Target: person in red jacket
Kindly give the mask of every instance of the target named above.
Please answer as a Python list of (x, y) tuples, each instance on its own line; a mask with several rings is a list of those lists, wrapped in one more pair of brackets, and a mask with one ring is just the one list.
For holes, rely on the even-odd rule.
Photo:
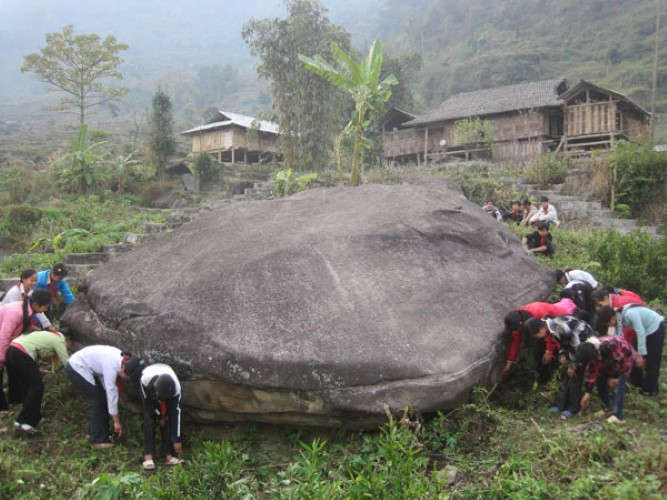
[[(525, 321), (531, 318), (537, 318), (541, 319), (547, 316), (557, 316), (569, 314), (568, 310), (558, 305), (545, 302), (533, 302), (520, 307), (518, 310), (510, 312), (505, 318), (505, 326), (510, 338), (510, 344), (505, 365), (502, 372), (503, 376), (507, 377), (511, 371), (513, 364), (517, 362), (522, 339), (523, 328)], [(534, 354), (538, 363), (538, 383), (541, 385), (547, 383), (553, 373), (553, 369), (548, 365), (542, 365), (541, 360), (546, 348), (546, 343), (543, 341), (537, 341), (534, 350)]]
[(619, 308), (629, 304), (636, 304), (646, 306), (646, 304), (637, 293), (628, 290), (603, 288), (594, 292), (591, 297), (596, 308), (599, 309), (602, 307), (607, 306), (614, 308)]

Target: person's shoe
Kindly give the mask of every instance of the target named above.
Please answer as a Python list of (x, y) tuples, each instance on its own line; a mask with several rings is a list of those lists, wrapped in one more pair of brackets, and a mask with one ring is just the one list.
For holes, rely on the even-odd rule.
[(567, 420), (571, 419), (574, 415), (573, 413), (567, 410), (564, 410), (561, 414), (561, 418), (565, 420)]
[(548, 411), (552, 413), (560, 413), (560, 410), (558, 406), (553, 406), (549, 408)]
[(607, 420), (607, 423), (612, 424), (621, 424), (625, 421), (620, 419), (615, 415), (611, 415)]
[(154, 462), (151, 458), (151, 460), (147, 460), (142, 462), (142, 465), (143, 469), (148, 471), (151, 470), (155, 470), (155, 466), (156, 467)]
[(24, 424), (20, 424), (20, 430), (25, 433), (28, 434), (32, 435), (36, 433), (37, 431), (38, 430), (34, 427), (28, 424), (22, 423)]

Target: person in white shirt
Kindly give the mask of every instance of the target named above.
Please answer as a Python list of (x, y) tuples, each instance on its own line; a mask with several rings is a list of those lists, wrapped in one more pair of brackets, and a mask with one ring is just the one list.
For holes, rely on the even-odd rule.
[(557, 282), (561, 285), (565, 285), (572, 281), (582, 281), (587, 283), (591, 286), (592, 290), (597, 289), (598, 285), (598, 281), (589, 273), (585, 271), (581, 270), (567, 269), (563, 271), (557, 271)]
[(158, 422), (161, 431), (162, 449), (168, 465), (178, 465), (184, 461), (173, 454), (182, 454), (181, 433), (181, 410), (180, 406), (181, 388), (179, 380), (172, 368), (165, 364), (157, 363), (144, 367), (139, 374), (140, 393), (143, 406), (144, 447), (144, 460), (142, 465), (145, 470), (152, 470), (156, 467), (153, 458), (155, 451), (155, 427)]
[(530, 218), (530, 224), (535, 225), (541, 222), (546, 222), (552, 225), (559, 226), (560, 222), (559, 223), (557, 211), (555, 207), (549, 203), (549, 198), (543, 195), (540, 199), (539, 208), (536, 214)]
[(112, 446), (109, 437), (109, 415), (113, 420), (114, 432), (118, 437), (122, 436), (122, 425), (119, 415), (118, 407), (119, 393), (117, 384), (119, 379), (129, 380), (132, 372), (139, 364), (144, 363), (140, 359), (115, 347), (103, 345), (94, 345), (83, 348), (72, 355), (65, 369), (66, 373), (79, 393), (86, 401), (89, 407), (89, 422), (87, 434), (93, 448), (102, 448)]

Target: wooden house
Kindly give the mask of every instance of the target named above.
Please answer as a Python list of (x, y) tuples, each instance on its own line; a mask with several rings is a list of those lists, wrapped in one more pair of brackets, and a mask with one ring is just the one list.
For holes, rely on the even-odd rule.
[[(637, 104), (622, 94), (582, 81), (569, 89), (565, 78), (517, 84), (491, 89), (456, 94), (447, 99), (435, 110), (400, 123), (400, 127), (384, 128), (383, 158), (392, 161), (405, 161), (416, 162), (437, 160), (453, 156), (468, 158), (481, 157), (497, 160), (515, 160), (530, 159), (552, 150), (564, 151), (583, 150), (609, 145), (614, 140), (623, 139), (638, 141), (646, 140), (649, 130), (648, 113)], [(476, 119), (484, 121), (488, 136), (471, 142), (469, 138), (461, 136), (457, 122)]]
[(233, 163), (257, 163), (270, 156), (275, 156), (279, 154), (279, 133), (278, 124), (235, 113), (223, 111), (217, 111), (213, 117), (204, 124), (181, 133), (192, 138), (192, 154), (207, 152), (216, 157), (220, 162)]

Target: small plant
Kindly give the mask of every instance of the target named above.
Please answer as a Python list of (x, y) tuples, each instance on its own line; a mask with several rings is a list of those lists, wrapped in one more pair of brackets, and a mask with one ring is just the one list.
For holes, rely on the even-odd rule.
[(286, 196), (308, 189), (311, 185), (313, 181), (317, 179), (318, 174), (316, 173), (305, 174), (296, 178), (293, 171), (290, 167), (290, 169), (279, 171), (273, 174), (273, 184), (272, 189), (275, 195), (282, 197)]
[(570, 161), (568, 157), (554, 152), (548, 152), (537, 159), (525, 174), (525, 181), (529, 183), (538, 184), (543, 187), (553, 184), (558, 184), (564, 182), (570, 168)]
[(219, 162), (208, 153), (204, 152), (197, 155), (191, 165), (191, 168), (198, 177), (201, 185), (217, 183), (220, 181), (221, 166)]
[(108, 142), (102, 141), (88, 145), (88, 138), (87, 125), (81, 124), (77, 138), (71, 140), (71, 151), (54, 162), (52, 167), (63, 188), (69, 188), (70, 192), (77, 192), (85, 194), (94, 189), (102, 182), (105, 174), (105, 169), (108, 153), (97, 150)]

